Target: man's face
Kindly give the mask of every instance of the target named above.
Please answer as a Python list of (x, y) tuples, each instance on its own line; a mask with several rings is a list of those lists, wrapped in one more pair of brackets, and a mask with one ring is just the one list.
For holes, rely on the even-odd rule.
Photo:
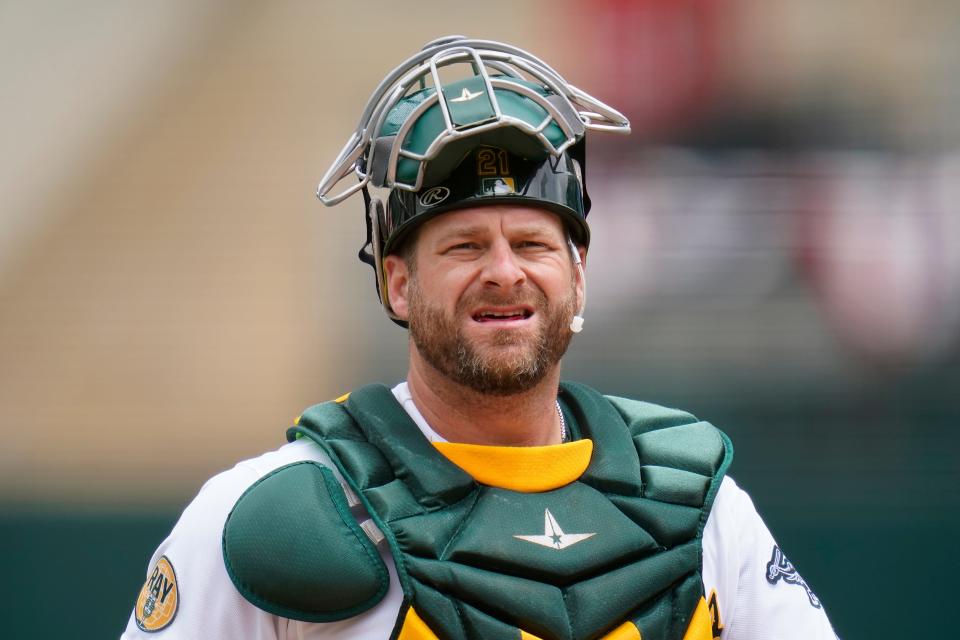
[(432, 367), (455, 382), (484, 394), (509, 395), (530, 389), (558, 364), (571, 339), (569, 324), (577, 306), (577, 280), (568, 249), (565, 230), (557, 215), (540, 209), (510, 205), (473, 208), (441, 215), (423, 225), (419, 234), (404, 294), (390, 297), (398, 314), (405, 314), (417, 352)]

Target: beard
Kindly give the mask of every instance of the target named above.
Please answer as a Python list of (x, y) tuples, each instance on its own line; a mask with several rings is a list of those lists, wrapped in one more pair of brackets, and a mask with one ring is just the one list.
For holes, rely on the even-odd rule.
[[(551, 306), (542, 290), (534, 287), (525, 287), (508, 298), (498, 297), (489, 293), (459, 300), (453, 317), (425, 300), (414, 276), (409, 285), (409, 331), (416, 348), (425, 361), (451, 381), (485, 395), (506, 396), (522, 393), (536, 386), (559, 361), (568, 348), (572, 335), (569, 325), (575, 310), (576, 294), (572, 283), (570, 295)], [(540, 321), (534, 333), (505, 328), (494, 332), (485, 346), (467, 337), (461, 325), (461, 319), (468, 316), (469, 310), (486, 304), (507, 306), (531, 304)]]

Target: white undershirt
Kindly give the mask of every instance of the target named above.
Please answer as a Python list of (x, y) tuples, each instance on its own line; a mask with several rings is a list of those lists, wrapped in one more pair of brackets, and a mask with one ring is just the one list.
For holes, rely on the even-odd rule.
[[(274, 470), (297, 461), (312, 460), (330, 467), (343, 483), (331, 460), (314, 441), (302, 438), (251, 460), (246, 460), (208, 480), (167, 537), (156, 550), (147, 568), (147, 576), (161, 557), (166, 556), (176, 572), (180, 604), (174, 621), (159, 633), (146, 633), (137, 628), (133, 612), (121, 640), (204, 640), (218, 638), (243, 638), (247, 640), (317, 640), (339, 638), (354, 640), (384, 640), (390, 637), (403, 597), (388, 545), (383, 541), (377, 546), (390, 573), (390, 586), (386, 598), (370, 610), (347, 620), (328, 623), (305, 623), (271, 615), (250, 604), (236, 590), (224, 568), (221, 546), (222, 529), (227, 516), (243, 492), (261, 477)], [(775, 543), (748, 496), (727, 476), (722, 482), (704, 530), (702, 575), (707, 599), (715, 589), (723, 628), (721, 640), (816, 640), (836, 638), (823, 610), (811, 606), (805, 587), (779, 580), (772, 584), (765, 578)], [(427, 424), (414, 402), (405, 381), (391, 391), (431, 443), (446, 441)], [(363, 510), (354, 510), (359, 521), (368, 518)]]

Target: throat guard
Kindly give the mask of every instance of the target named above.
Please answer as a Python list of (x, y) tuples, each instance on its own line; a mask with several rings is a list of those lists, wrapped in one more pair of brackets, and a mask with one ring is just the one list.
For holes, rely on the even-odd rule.
[[(712, 503), (733, 453), (727, 436), (689, 414), (631, 400), (605, 397), (584, 386), (564, 383), (559, 396), (583, 438), (592, 439), (595, 449), (585, 472), (575, 482), (547, 492), (523, 493), (480, 484), (442, 455), (425, 438), (387, 388), (378, 384), (358, 389), (342, 404), (331, 402), (309, 408), (287, 437), (308, 437), (320, 444), (329, 454), (388, 539), (405, 599), (392, 638), (437, 638), (457, 640), (500, 638), (559, 640), (636, 637), (681, 640), (704, 621), (701, 535)], [(330, 541), (306, 543), (317, 557), (330, 559)]]

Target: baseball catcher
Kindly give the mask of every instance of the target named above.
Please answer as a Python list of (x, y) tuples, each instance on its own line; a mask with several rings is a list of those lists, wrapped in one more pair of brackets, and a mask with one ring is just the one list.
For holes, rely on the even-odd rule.
[(390, 387), (374, 383), (305, 410), (286, 434), (288, 444), (210, 478), (155, 553), (123, 638), (179, 638), (463, 640), (747, 640), (836, 638), (820, 601), (776, 544), (745, 493), (726, 475), (734, 449), (724, 433), (686, 412), (607, 394), (560, 378), (560, 359), (584, 323), (586, 261), (590, 240), (585, 141), (589, 134), (627, 134), (630, 125), (620, 113), (569, 83), (541, 59), (507, 44), (453, 36), (432, 42), (393, 70), (374, 91), (355, 130), (319, 184), (318, 196), (327, 206), (362, 198), (366, 237), (359, 259), (373, 267), (377, 294), (388, 317), (409, 331), (408, 378)]

